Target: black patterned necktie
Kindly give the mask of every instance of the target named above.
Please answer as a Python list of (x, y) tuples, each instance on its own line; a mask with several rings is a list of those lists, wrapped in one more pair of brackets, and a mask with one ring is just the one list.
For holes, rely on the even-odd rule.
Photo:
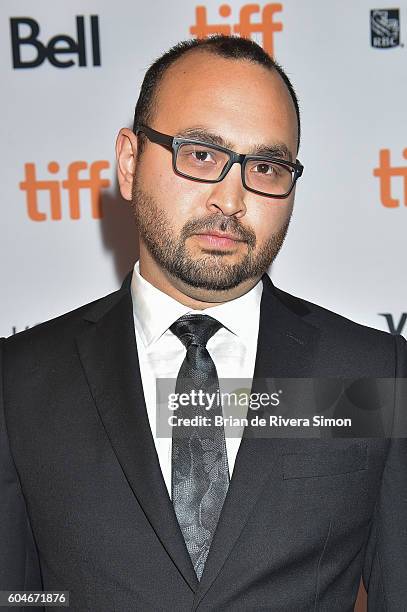
[(217, 399), (208, 411), (209, 404), (205, 401), (196, 406), (192, 400), (190, 405), (180, 406), (174, 414), (178, 417), (186, 418), (199, 417), (210, 417), (210, 425), (178, 426), (172, 428), (172, 501), (179, 524), (198, 579), (200, 581), (229, 485), (229, 475), (224, 428), (222, 424), (215, 424), (215, 416), (222, 416), (222, 407), (219, 398), (219, 381), (215, 365), (206, 347), (207, 340), (223, 326), (215, 319), (206, 315), (193, 314), (182, 316), (169, 328), (182, 342), (187, 349), (187, 353), (178, 374), (175, 390), (176, 394), (187, 393), (191, 399), (194, 391), (202, 398), (206, 393)]

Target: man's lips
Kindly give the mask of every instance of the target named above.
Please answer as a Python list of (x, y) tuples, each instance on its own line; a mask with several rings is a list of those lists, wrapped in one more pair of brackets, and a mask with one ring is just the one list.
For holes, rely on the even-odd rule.
[(235, 246), (239, 242), (245, 242), (240, 238), (231, 234), (226, 233), (209, 231), (193, 234), (208, 245), (219, 247), (228, 247)]

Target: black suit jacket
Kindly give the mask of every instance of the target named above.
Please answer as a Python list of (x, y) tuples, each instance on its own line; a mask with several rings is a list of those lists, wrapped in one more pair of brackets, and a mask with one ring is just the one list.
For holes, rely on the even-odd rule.
[[(77, 612), (246, 611), (298, 612), (303, 611), (351, 612), (355, 603), (361, 572), (368, 592), (370, 612), (400, 612), (407, 609), (407, 441), (376, 438), (356, 439), (272, 439), (251, 437), (247, 427), (239, 449), (231, 483), (201, 582), (197, 582), (160, 469), (145, 407), (134, 332), (129, 272), (120, 290), (88, 305), (0, 342), (3, 386), (0, 415), (0, 589), (70, 590), (70, 610)], [(277, 289), (265, 274), (254, 377), (384, 377), (407, 376), (406, 343), (403, 338), (363, 327)]]

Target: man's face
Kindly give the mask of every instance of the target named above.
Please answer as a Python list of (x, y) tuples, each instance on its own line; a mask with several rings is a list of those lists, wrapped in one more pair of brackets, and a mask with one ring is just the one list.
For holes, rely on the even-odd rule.
[[(247, 191), (242, 185), (240, 164), (234, 164), (225, 178), (214, 184), (196, 182), (173, 173), (171, 152), (160, 145), (146, 141), (142, 154), (136, 159), (132, 195), (132, 201), (140, 233), (140, 262), (144, 254), (160, 270), (165, 272), (175, 286), (200, 299), (212, 296), (208, 301), (215, 301), (216, 291), (227, 290), (261, 277), (277, 255), (286, 234), (293, 207), (294, 193), (284, 199), (274, 199)], [(258, 146), (285, 145), (295, 161), (297, 145), (297, 118), (291, 98), (280, 76), (254, 63), (223, 58), (201, 51), (192, 51), (174, 64), (167, 72), (159, 89), (156, 110), (149, 127), (169, 135), (183, 135), (186, 130), (206, 131), (224, 140), (224, 145), (239, 153), (253, 152)], [(219, 240), (207, 234), (211, 232), (228, 233), (238, 240)]]

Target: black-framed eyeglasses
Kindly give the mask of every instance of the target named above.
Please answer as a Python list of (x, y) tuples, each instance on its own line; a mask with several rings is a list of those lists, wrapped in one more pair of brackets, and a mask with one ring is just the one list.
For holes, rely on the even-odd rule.
[(159, 144), (172, 151), (172, 163), (174, 172), (179, 175), (195, 181), (210, 183), (216, 183), (223, 180), (234, 163), (241, 163), (241, 174), (243, 186), (249, 191), (265, 196), (276, 198), (286, 198), (291, 192), (297, 180), (303, 174), (303, 166), (297, 159), (294, 163), (278, 157), (265, 155), (240, 154), (221, 146), (198, 140), (174, 137), (159, 132), (145, 125), (138, 125), (133, 132), (137, 135), (141, 132), (152, 142)]

